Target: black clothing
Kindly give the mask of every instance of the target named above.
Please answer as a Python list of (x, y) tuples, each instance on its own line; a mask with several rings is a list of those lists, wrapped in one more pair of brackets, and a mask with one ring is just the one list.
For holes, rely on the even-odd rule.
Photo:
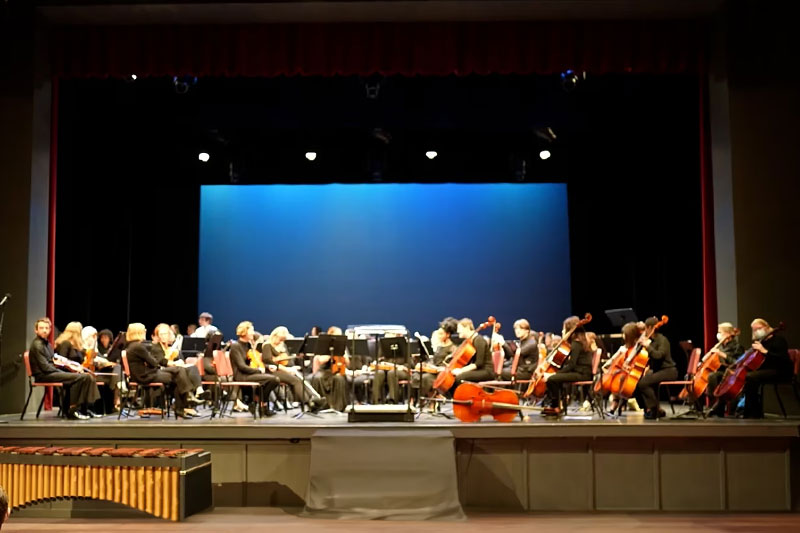
[(162, 383), (172, 390), (175, 401), (175, 408), (178, 413), (185, 407), (185, 397), (194, 387), (184, 368), (172, 366), (163, 368), (159, 367), (168, 363), (163, 357), (163, 351), (161, 351), (161, 358), (157, 359), (141, 342), (133, 341), (126, 348), (126, 352), (132, 380), (143, 385), (148, 385), (152, 383)]
[(233, 344), (230, 350), (229, 355), (233, 372), (234, 381), (251, 382), (260, 383), (259, 399), (263, 402), (267, 401), (271, 392), (278, 386), (279, 382), (277, 377), (268, 373), (262, 373), (259, 369), (249, 367), (247, 357), (248, 345), (238, 342)]
[(578, 381), (587, 381), (592, 379), (592, 352), (584, 348), (583, 344), (577, 340), (573, 340), (570, 345), (570, 353), (567, 359), (559, 370), (545, 381), (551, 407), (557, 407), (560, 402), (563, 384)]
[(29, 361), (35, 381), (54, 383), (59, 382), (64, 384), (68, 390), (71, 405), (92, 405), (100, 398), (99, 391), (93, 377), (87, 373), (62, 372), (53, 365), (53, 351), (48, 341), (37, 336), (32, 342), (29, 351)]
[(84, 351), (74, 348), (68, 339), (58, 344), (56, 349), (56, 353), (62, 356), (78, 363), (82, 363), (84, 359)]
[(640, 406), (650, 410), (659, 408), (659, 400), (657, 396), (657, 385), (663, 381), (669, 381), (676, 380), (678, 375), (676, 366), (668, 367), (657, 371), (652, 371), (648, 369), (645, 374), (640, 379), (635, 390), (635, 396), (638, 394), (637, 402), (645, 404)]
[(494, 378), (493, 362), (489, 344), (481, 335), (474, 334), (473, 341), (473, 345), (475, 349), (475, 354), (469, 364), (475, 364), (477, 371), (487, 370), (492, 376), (489, 380)]
[(788, 344), (785, 338), (775, 335), (770, 338), (762, 342), (762, 346), (767, 350), (764, 363), (761, 365), (760, 370), (775, 370), (780, 374), (785, 375), (786, 381), (790, 379), (793, 372), (793, 365), (788, 352)]
[[(517, 373), (516, 379), (528, 379), (535, 370), (539, 359), (539, 348), (537, 339), (532, 333), (519, 342), (520, 355), (518, 360)], [(515, 355), (507, 343), (503, 347), (505, 355), (503, 370), (503, 375), (504, 379), (510, 379), (513, 362)]]
[(348, 379), (344, 376), (340, 374), (333, 374), (330, 369), (330, 365), (328, 362), (327, 367), (320, 368), (311, 378), (311, 385), (319, 394), (325, 398), (329, 406), (333, 409), (340, 412), (344, 411), (345, 407), (348, 402)]
[[(202, 380), (199, 371), (196, 366), (182, 367), (191, 382), (194, 390), (201, 386)], [(169, 361), (166, 358), (165, 351), (160, 343), (153, 343), (150, 348), (150, 352), (156, 360), (160, 362), (162, 366), (167, 366)], [(182, 361), (179, 353), (175, 360), (178, 361)]]
[(725, 359), (722, 365), (726, 367), (735, 363), (744, 352), (744, 349), (741, 345), (736, 337), (733, 337), (725, 344), (720, 347), (719, 351), (725, 355)]
[[(432, 373), (423, 372), (420, 379), (420, 372), (414, 372), (412, 376), (412, 387), (416, 388), (420, 388), (420, 397), (427, 397), (432, 389), (437, 375)], [(432, 357), (432, 361), (428, 362), (440, 367), (445, 365), (444, 360), (455, 351), (456, 347), (453, 343), (446, 345), (442, 345), (437, 348)]]
[(670, 344), (668, 340), (663, 334), (656, 332), (650, 337), (651, 343), (646, 349), (649, 356), (649, 366), (655, 373), (660, 370), (677, 366), (671, 356)]
[(763, 385), (776, 383), (789, 382), (792, 378), (794, 369), (788, 351), (788, 344), (784, 337), (775, 335), (761, 343), (767, 351), (764, 362), (758, 370), (747, 372), (743, 391), (745, 396), (744, 417), (749, 418), (763, 418), (762, 396), (763, 392)]

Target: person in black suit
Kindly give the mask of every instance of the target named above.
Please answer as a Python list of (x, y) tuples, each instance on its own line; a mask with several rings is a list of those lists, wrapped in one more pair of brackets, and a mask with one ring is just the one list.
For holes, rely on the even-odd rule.
[(53, 361), (54, 352), (48, 340), (52, 326), (50, 319), (44, 317), (37, 320), (34, 326), (36, 335), (29, 349), (29, 360), (33, 377), (37, 382), (62, 383), (67, 388), (70, 401), (70, 408), (62, 407), (70, 418), (81, 420), (101, 416), (94, 413), (89, 409), (100, 397), (99, 391), (93, 377), (87, 373), (77, 373), (61, 371), (54, 366)]
[(457, 330), (459, 337), (467, 342), (470, 338), (475, 349), (475, 353), (471, 361), (465, 366), (461, 368), (456, 368), (452, 372), (456, 378), (454, 388), (464, 382), (472, 382), (489, 381), (495, 379), (495, 374), (493, 368), (489, 344), (474, 328), (473, 321), (469, 318), (462, 318), (458, 323)]
[[(539, 361), (539, 346), (538, 337), (536, 333), (532, 331), (528, 320), (524, 319), (519, 319), (515, 321), (513, 326), (514, 332), (518, 339), (516, 350), (519, 354), (516, 372), (514, 376), (515, 380), (528, 380), (533, 374)], [(501, 376), (503, 380), (511, 380), (513, 361), (516, 356), (516, 352), (512, 351), (508, 342), (503, 345), (505, 357)]]
[(175, 366), (167, 366), (167, 359), (157, 360), (142, 342), (146, 336), (146, 327), (140, 323), (133, 323), (128, 326), (126, 334), (126, 352), (132, 380), (142, 385), (147, 385), (151, 383), (162, 383), (173, 390), (173, 395), (175, 399), (175, 416), (184, 418), (198, 415), (195, 411), (188, 406), (193, 386), (184, 368)]
[(229, 354), (235, 381), (250, 382), (255, 382), (260, 384), (259, 398), (263, 406), (261, 411), (263, 416), (272, 416), (276, 413), (268, 408), (268, 399), (271, 392), (281, 383), (278, 377), (266, 372), (266, 367), (254, 368), (249, 365), (247, 353), (251, 348), (254, 336), (254, 325), (248, 321), (242, 321), (235, 330), (239, 340), (232, 345)]

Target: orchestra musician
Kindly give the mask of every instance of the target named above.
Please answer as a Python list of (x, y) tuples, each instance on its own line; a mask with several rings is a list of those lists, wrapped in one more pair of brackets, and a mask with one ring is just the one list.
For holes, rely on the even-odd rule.
[(188, 418), (197, 415), (196, 411), (189, 407), (190, 399), (194, 399), (192, 393), (194, 387), (186, 372), (185, 368), (177, 366), (168, 366), (168, 361), (164, 358), (156, 359), (147, 347), (142, 343), (146, 336), (146, 327), (140, 323), (130, 323), (126, 332), (126, 352), (132, 379), (136, 382), (145, 385), (152, 383), (162, 383), (173, 390), (175, 401), (174, 405), (176, 417)]
[(272, 416), (276, 413), (269, 408), (268, 398), (270, 394), (279, 384), (278, 377), (266, 371), (265, 367), (255, 368), (250, 366), (247, 354), (254, 340), (254, 327), (250, 321), (243, 321), (237, 325), (236, 332), (239, 341), (232, 345), (229, 354), (235, 381), (253, 382), (260, 383), (259, 397), (262, 404), (262, 416)]
[[(405, 354), (401, 353), (395, 357), (392, 353), (386, 354), (382, 353), (380, 342), (378, 345), (379, 353), (377, 358), (377, 362), (389, 365), (389, 369), (379, 369), (377, 363), (374, 370), (372, 389), (372, 400), (373, 404), (378, 404), (385, 398), (385, 402), (394, 404), (402, 402), (399, 381), (410, 379), (410, 374)], [(397, 337), (402, 337), (402, 334), (396, 332), (387, 331), (384, 336), (386, 338)], [(386, 395), (385, 388), (388, 388), (388, 395)]]
[[(592, 352), (584, 328), (580, 325), (574, 331), (570, 338), (570, 352), (567, 359), (555, 373), (545, 373), (543, 377), (546, 381), (547, 395), (549, 405), (543, 409), (542, 414), (548, 416), (561, 415), (561, 394), (564, 384), (576, 381), (590, 380), (592, 376)], [(563, 321), (561, 339), (569, 331), (573, 329), (580, 322), (580, 318), (576, 316), (571, 316)]]
[[(433, 332), (431, 340), (432, 347), (435, 346), (431, 363), (441, 371), (445, 369), (445, 360), (449, 358), (455, 350), (456, 346), (452, 340), (452, 336), (456, 334), (458, 330), (458, 321), (452, 317), (447, 317), (441, 321), (438, 329)], [(432, 373), (423, 372), (420, 379), (420, 373), (415, 372), (412, 377), (412, 388), (420, 388), (420, 397), (425, 398), (430, 394), (437, 375)]]
[[(725, 371), (729, 366), (734, 364), (739, 357), (744, 353), (744, 349), (741, 345), (736, 335), (734, 326), (731, 323), (725, 322), (718, 325), (717, 340), (722, 342), (718, 350), (712, 353), (712, 356), (720, 357), (722, 363), (718, 370), (709, 374), (706, 392), (709, 398), (714, 399), (713, 393), (724, 375)], [(725, 402), (716, 401), (708, 415), (714, 417), (721, 417), (725, 415), (726, 406)]]
[(196, 338), (208, 338), (209, 335), (218, 331), (218, 328), (212, 324), (213, 318), (212, 314), (207, 312), (201, 312), (198, 318), (198, 322), (199, 326), (190, 334), (191, 337)]
[[(154, 330), (153, 335), (153, 341), (150, 348), (150, 352), (156, 360), (162, 363), (162, 366), (176, 366), (183, 367), (192, 384), (194, 393), (190, 397), (190, 401), (194, 401), (196, 396), (203, 394), (203, 390), (201, 385), (202, 379), (196, 366), (185, 363), (179, 350), (174, 354), (172, 346), (175, 340), (175, 336), (170, 326), (165, 323), (159, 323)], [(213, 365), (208, 364), (214, 372)], [(205, 360), (204, 363), (210, 363)], [(170, 357), (166, 357), (169, 353)]]
[(654, 419), (666, 416), (666, 412), (659, 408), (659, 400), (657, 394), (658, 384), (663, 381), (676, 380), (678, 375), (676, 366), (671, 356), (670, 344), (667, 338), (659, 331), (653, 332), (654, 327), (660, 320), (656, 317), (650, 317), (644, 321), (644, 337), (650, 335), (649, 339), (643, 337), (640, 341), (648, 353), (648, 367), (645, 373), (639, 380), (634, 395), (641, 407), (645, 409), (644, 419)]
[[(336, 374), (332, 373), (332, 365), (333, 361), (330, 355), (315, 354), (313, 362), (315, 369), (311, 381), (313, 388), (326, 400), (329, 407), (339, 412), (343, 412), (348, 402), (348, 381), (346, 375)], [(335, 326), (330, 326), (327, 331), (327, 335), (342, 335), (342, 330)], [(345, 362), (349, 366), (351, 362), (349, 354), (344, 354)]]
[(261, 344), (262, 359), (271, 373), (280, 380), (281, 383), (285, 383), (292, 389), (295, 406), (299, 406), (299, 402), (308, 403), (313, 400), (317, 403), (322, 403), (314, 399), (316, 393), (311, 393), (308, 389), (304, 388), (303, 380), (300, 376), (301, 368), (292, 365), (290, 360), (286, 365), (279, 364), (279, 361), (287, 357), (285, 342), (289, 335), (288, 329), (284, 326), (278, 326), (269, 334), (268, 342)]
[(752, 337), (753, 341), (751, 347), (765, 355), (765, 360), (758, 370), (748, 371), (745, 377), (744, 392), (745, 401), (744, 412), (744, 418), (763, 418), (762, 386), (767, 384), (787, 382), (791, 380), (793, 373), (793, 365), (788, 352), (788, 344), (784, 337), (774, 333), (769, 339), (763, 340), (774, 330), (765, 319), (757, 318), (751, 322)]
[(81, 335), (84, 357), (88, 357), (91, 352), (95, 354), (92, 360), (92, 365), (90, 369), (100, 372), (103, 375), (95, 375), (96, 381), (105, 383), (106, 387), (100, 389), (101, 394), (101, 398), (104, 403), (105, 412), (110, 412), (119, 407), (120, 386), (124, 384), (121, 365), (113, 363), (101, 355), (98, 348), (98, 332), (93, 326), (87, 326), (82, 329)]
[[(530, 379), (537, 366), (539, 358), (539, 350), (538, 337), (536, 333), (532, 331), (529, 321), (523, 318), (515, 321), (513, 326), (514, 332), (518, 340), (518, 344), (516, 350), (519, 354), (515, 378), (517, 380), (526, 380)], [(508, 344), (504, 344), (503, 347), (505, 354), (504, 364), (501, 376), (503, 380), (511, 380), (512, 376), (511, 372), (513, 363), (516, 353), (512, 352)]]
[(37, 382), (63, 383), (68, 390), (69, 406), (62, 406), (68, 417), (81, 420), (101, 416), (91, 411), (90, 407), (101, 397), (93, 377), (89, 373), (69, 372), (61, 371), (53, 365), (54, 352), (48, 340), (52, 326), (50, 318), (44, 317), (35, 321), (34, 328), (36, 336), (31, 343), (29, 350), (29, 360), (32, 374)]
[(475, 349), (475, 353), (471, 361), (464, 367), (453, 369), (452, 372), (455, 377), (454, 389), (463, 382), (474, 382), (489, 381), (495, 379), (489, 343), (480, 335), (474, 329), (473, 321), (469, 318), (463, 318), (458, 322), (457, 331), (459, 337), (465, 340), (471, 339)]
[(82, 363), (84, 359), (84, 354), (82, 348), (83, 343), (81, 334), (83, 327), (80, 322), (69, 322), (62, 333), (56, 338), (54, 343), (55, 347), (55, 352), (61, 356), (78, 363)]

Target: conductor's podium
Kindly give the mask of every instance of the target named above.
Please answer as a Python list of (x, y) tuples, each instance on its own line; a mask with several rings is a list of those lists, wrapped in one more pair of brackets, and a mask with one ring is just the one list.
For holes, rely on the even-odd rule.
[(211, 453), (201, 449), (54, 447), (13, 447), (0, 447), (0, 483), (8, 493), (10, 508), (17, 509), (37, 503), (63, 499), (84, 499), (107, 500), (131, 507), (164, 519), (177, 521), (212, 507), (211, 470)]

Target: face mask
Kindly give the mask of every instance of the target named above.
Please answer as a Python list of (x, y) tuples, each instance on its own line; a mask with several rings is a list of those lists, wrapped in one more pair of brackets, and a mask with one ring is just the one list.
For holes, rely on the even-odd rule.
[(754, 338), (759, 341), (766, 337), (767, 333), (765, 329), (759, 329), (754, 332)]
[(716, 335), (716, 338), (718, 342), (722, 340), (723, 339), (723, 335), (722, 334), (718, 332)]

